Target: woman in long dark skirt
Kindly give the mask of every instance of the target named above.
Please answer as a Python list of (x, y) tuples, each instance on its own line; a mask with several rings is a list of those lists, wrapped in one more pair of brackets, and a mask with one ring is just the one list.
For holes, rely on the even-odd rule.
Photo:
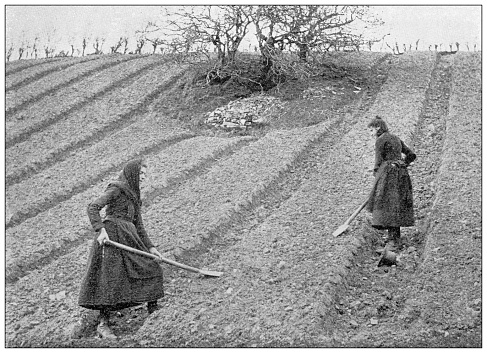
[(412, 186), (407, 167), (416, 159), (416, 155), (404, 143), (400, 138), (389, 132), (386, 122), (377, 116), (368, 125), (370, 132), (376, 137), (375, 148), (375, 161), (374, 170), (375, 182), (370, 194), (367, 206), (367, 210), (372, 213), (372, 226), (378, 229), (388, 229), (388, 244), (393, 249), (400, 246), (400, 227), (408, 227), (414, 225), (414, 220)]
[[(140, 184), (145, 178), (146, 166), (142, 160), (138, 159), (128, 162), (124, 168), (118, 180), (109, 184), (105, 192), (99, 197), (88, 205), (88, 216), (97, 236), (97, 241), (93, 242), (88, 261), (87, 271), (82, 282), (78, 304), (86, 308), (100, 311), (100, 322), (97, 328), (97, 332), (102, 338), (116, 339), (109, 326), (109, 317), (110, 311), (118, 310), (148, 302), (147, 307), (150, 314), (157, 309), (157, 299), (164, 297), (163, 284), (163, 275), (161, 267), (152, 259), (111, 246), (104, 245), (104, 240), (109, 239), (146, 252), (161, 256), (149, 238), (144, 228), (141, 215)], [(100, 211), (106, 206), (106, 215), (103, 221), (100, 215)]]

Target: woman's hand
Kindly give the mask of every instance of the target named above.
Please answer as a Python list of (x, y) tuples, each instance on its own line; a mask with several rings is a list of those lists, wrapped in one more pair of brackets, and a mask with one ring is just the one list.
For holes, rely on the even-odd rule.
[(100, 245), (103, 245), (104, 241), (109, 239), (108, 235), (105, 229), (106, 228), (101, 228), (100, 234), (99, 235), (97, 239)]
[(151, 247), (149, 250), (150, 253), (159, 257), (160, 258), (162, 258), (162, 256), (159, 252), (155, 247)]

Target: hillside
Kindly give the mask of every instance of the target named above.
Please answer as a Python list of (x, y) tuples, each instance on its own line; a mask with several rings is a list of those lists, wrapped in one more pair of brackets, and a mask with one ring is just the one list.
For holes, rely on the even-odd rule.
[[(5, 159), (6, 163), (6, 307), (5, 330), (7, 347), (481, 347), (481, 53), (437, 54), (433, 52), (413, 52), (398, 56), (382, 53), (336, 53), (327, 55), (327, 73), (304, 81), (290, 81), (261, 94), (234, 83), (207, 86), (201, 68), (173, 63), (158, 55), (111, 55), (18, 62), (6, 65)], [(161, 309), (149, 316), (143, 306), (122, 310), (112, 319), (119, 341), (108, 342), (95, 338), (96, 313), (76, 306), (79, 288), (94, 235), (86, 215), (86, 205), (103, 190), (128, 159), (144, 155), (149, 165), (149, 183), (142, 188), (144, 226), (163, 255), (192, 266), (225, 272), (221, 278), (207, 278), (164, 264), (166, 298), (160, 301)], [(383, 244), (384, 234), (369, 226), (369, 215), (363, 211), (340, 238), (331, 235), (367, 197), (373, 178), (374, 143), (365, 126), (374, 115), (383, 116), (393, 132), (401, 137), (419, 156), (411, 170), (417, 225), (403, 230), (404, 244), (395, 267), (376, 267), (380, 257), (375, 250)], [(211, 113), (256, 122), (246, 127), (225, 128), (204, 123)]]

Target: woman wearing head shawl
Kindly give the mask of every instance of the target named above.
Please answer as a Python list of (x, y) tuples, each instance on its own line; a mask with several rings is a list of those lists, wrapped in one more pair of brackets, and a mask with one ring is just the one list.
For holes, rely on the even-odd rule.
[[(163, 271), (156, 261), (146, 257), (113, 247), (102, 245), (106, 238), (146, 252), (161, 256), (149, 238), (144, 228), (141, 215), (140, 182), (145, 180), (146, 166), (141, 159), (128, 162), (123, 169), (118, 181), (110, 183), (104, 193), (89, 204), (87, 210), (90, 221), (97, 235), (97, 241), (94, 242), (89, 255), (87, 271), (82, 282), (78, 304), (86, 308), (100, 311), (100, 322), (97, 328), (98, 334), (104, 338), (112, 339), (116, 338), (109, 326), (109, 315), (110, 311), (118, 310), (148, 302), (147, 307), (150, 314), (157, 309), (157, 299), (164, 297), (163, 286)], [(105, 218), (101, 220), (100, 211), (106, 206)]]
[(417, 157), (404, 143), (400, 138), (389, 132), (387, 125), (384, 120), (377, 116), (367, 125), (371, 133), (376, 137), (375, 148), (375, 158), (374, 173), (375, 179), (374, 186), (369, 196), (369, 200), (367, 206), (367, 210), (372, 213), (372, 226), (378, 229), (387, 229), (389, 238), (388, 243), (392, 249), (400, 246), (400, 227), (408, 227), (414, 225), (412, 185), (407, 168)]

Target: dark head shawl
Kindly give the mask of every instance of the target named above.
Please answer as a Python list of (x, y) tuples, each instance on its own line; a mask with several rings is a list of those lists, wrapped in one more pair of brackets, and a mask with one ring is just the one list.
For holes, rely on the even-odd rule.
[(117, 184), (134, 202), (134, 203), (140, 207), (142, 203), (140, 196), (140, 172), (141, 168), (144, 164), (142, 159), (135, 159), (128, 162), (124, 167), (122, 172), (119, 177), (119, 181)]

